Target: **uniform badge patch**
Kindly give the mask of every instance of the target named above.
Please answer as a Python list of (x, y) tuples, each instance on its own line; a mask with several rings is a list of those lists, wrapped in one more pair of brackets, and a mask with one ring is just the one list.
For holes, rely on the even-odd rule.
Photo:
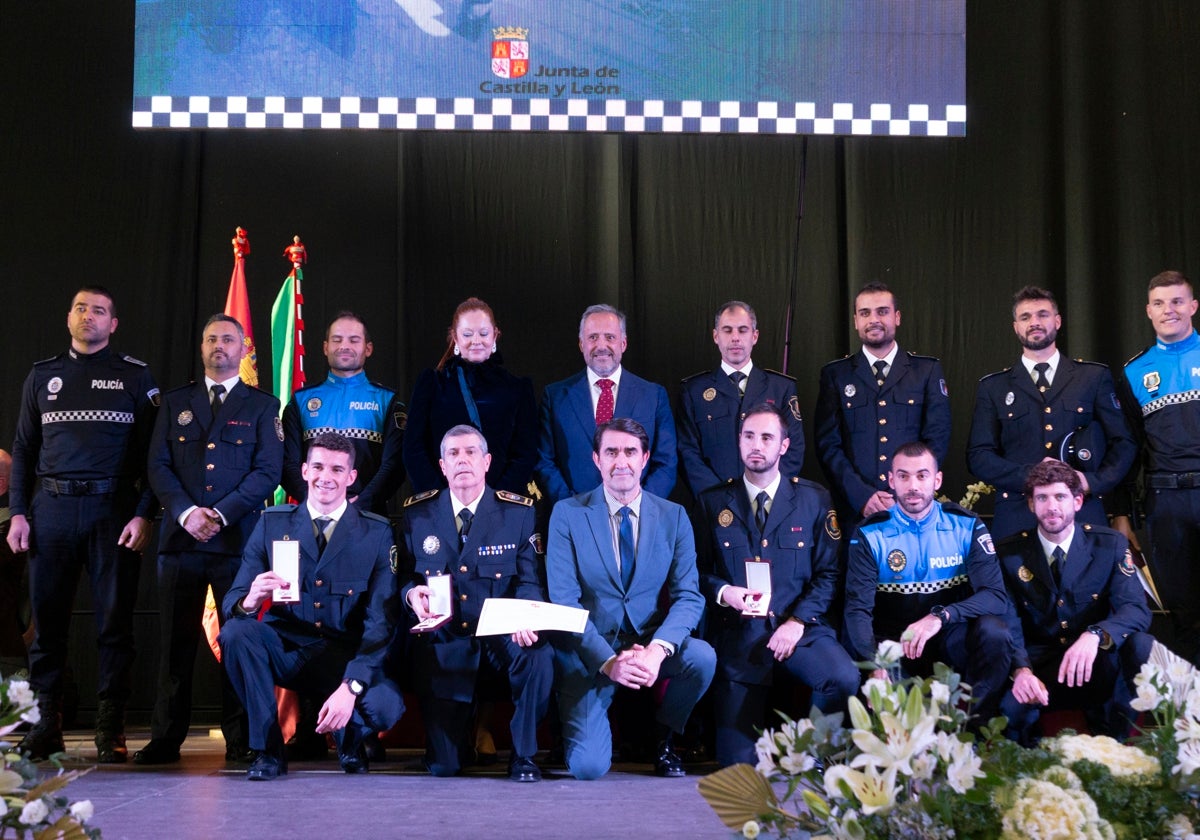
[(1015, 397), (1014, 392), (1010, 391), (1006, 393), (1004, 400), (1006, 406), (1010, 406), (1015, 402)]
[(706, 401), (713, 401), (717, 394), (716, 389), (710, 387), (705, 390), (702, 394), (702, 398)]
[(181, 411), (177, 417), (177, 424), (181, 426), (188, 426), (194, 419), (194, 415), (192, 411), (186, 409)]
[(734, 516), (731, 510), (727, 509), (723, 509), (718, 515), (717, 519), (718, 523), (721, 527), (727, 527), (733, 523)]
[(948, 397), (948, 388), (945, 379), (939, 379), (939, 385), (941, 393), (944, 397)]
[(856, 388), (854, 384), (847, 384), (844, 388), (844, 395), (848, 398), (853, 397), (856, 393)]
[(1032, 571), (1023, 565), (1019, 567), (1017, 574), (1020, 580), (1023, 582), (1027, 583), (1032, 581), (1034, 577)]
[(1113, 405), (1117, 410), (1121, 410), (1121, 404), (1117, 394), (1113, 393), (1109, 395)]
[(1085, 462), (1091, 460), (1092, 454), (1090, 450), (1085, 448), (1077, 449), (1076, 456), (1080, 461)]
[(801, 421), (802, 419), (797, 395), (794, 395), (789, 397), (787, 402), (789, 410), (796, 421)]
[(842, 535), (835, 510), (829, 510), (826, 515), (825, 520), (825, 531), (830, 538), (839, 541)]
[(422, 550), (428, 555), (435, 555), (440, 549), (441, 543), (438, 537), (434, 535), (429, 535), (422, 541)]
[(993, 556), (995, 553), (994, 545), (990, 534), (985, 533), (977, 538), (977, 541), (986, 553)]
[(47, 389), (50, 394), (56, 394), (61, 390), (63, 383), (62, 379), (56, 376), (50, 379), (47, 384)]
[(284, 441), (284, 431), (281, 420), (278, 416), (274, 418), (274, 425), (276, 436), (280, 442)]
[(545, 555), (545, 547), (543, 537), (540, 533), (533, 533), (528, 540), (537, 555)]
[(1161, 376), (1156, 370), (1143, 375), (1143, 384), (1146, 389), (1152, 391), (1158, 389), (1161, 383)]
[(888, 553), (886, 560), (889, 569), (896, 573), (903, 571), (907, 564), (907, 558), (903, 551), (899, 549), (895, 549)]
[(1122, 559), (1118, 562), (1118, 567), (1121, 573), (1127, 577), (1132, 576), (1136, 573), (1136, 569), (1131, 552), (1127, 547)]
[(306, 409), (311, 412), (316, 412), (321, 408), (322, 402), (319, 397), (311, 397), (306, 404)]
[(394, 544), (390, 549), (389, 556), (389, 566), (392, 573), (397, 575), (398, 571), (398, 552), (397, 548)]
[(156, 407), (160, 406), (161, 402), (161, 396), (160, 391), (157, 387), (147, 392), (147, 396), (152, 405)]
[(405, 432), (407, 423), (407, 415), (405, 412), (397, 411), (394, 415), (394, 421), (397, 429)]

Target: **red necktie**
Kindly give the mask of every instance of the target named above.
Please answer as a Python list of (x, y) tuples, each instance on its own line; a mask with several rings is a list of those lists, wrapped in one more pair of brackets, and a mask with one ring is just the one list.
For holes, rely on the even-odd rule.
[(613, 389), (614, 384), (612, 380), (608, 379), (598, 379), (597, 384), (601, 390), (596, 409), (596, 422), (598, 426), (607, 423), (613, 419), (615, 404)]

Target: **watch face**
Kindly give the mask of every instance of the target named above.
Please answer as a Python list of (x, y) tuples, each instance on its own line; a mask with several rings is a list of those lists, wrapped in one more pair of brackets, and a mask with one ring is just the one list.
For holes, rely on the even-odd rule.
[(363, 693), (365, 686), (358, 680), (353, 679), (349, 681), (348, 685), (351, 691), (356, 697)]

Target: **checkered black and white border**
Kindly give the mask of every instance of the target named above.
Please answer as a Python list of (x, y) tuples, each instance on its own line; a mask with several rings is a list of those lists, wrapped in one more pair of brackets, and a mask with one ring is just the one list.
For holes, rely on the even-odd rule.
[(132, 124), (135, 128), (236, 128), (531, 131), (667, 133), (811, 134), (819, 135), (966, 136), (966, 106), (947, 105), (937, 115), (929, 105), (903, 105), (836, 103), (818, 108), (815, 103), (597, 100), (571, 99), (336, 97), (263, 97), (154, 96), (135, 97)]

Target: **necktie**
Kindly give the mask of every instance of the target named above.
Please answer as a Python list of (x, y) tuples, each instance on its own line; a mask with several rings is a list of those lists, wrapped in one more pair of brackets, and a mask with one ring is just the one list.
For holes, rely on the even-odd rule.
[(1050, 384), (1046, 374), (1050, 367), (1048, 363), (1044, 362), (1040, 362), (1034, 365), (1034, 369), (1037, 373), (1036, 377), (1035, 384), (1039, 391), (1043, 393), (1049, 389)]
[(770, 498), (766, 491), (762, 491), (757, 495), (756, 500), (755, 520), (761, 537), (764, 531), (768, 513), (767, 508)]
[(322, 555), (327, 545), (326, 529), (332, 520), (331, 517), (321, 516), (314, 520), (315, 533), (318, 552), (318, 558)]
[(618, 537), (621, 570), (621, 577), (623, 588), (628, 591), (633, 575), (635, 560), (635, 548), (632, 525), (632, 510), (627, 506), (623, 506), (618, 511), (619, 520)]
[(459, 513), (458, 517), (460, 522), (459, 532), (462, 543), (465, 544), (469, 533), (473, 516), (469, 508), (463, 508)]
[(739, 399), (744, 397), (744, 391), (742, 383), (747, 379), (747, 375), (740, 371), (735, 371), (729, 374), (729, 378), (738, 390), (739, 394)]
[(886, 360), (878, 360), (872, 364), (876, 374), (876, 379), (877, 385), (882, 386), (886, 378), (885, 369), (887, 366)]
[(210, 389), (210, 403), (212, 415), (215, 418), (219, 411), (223, 402), (222, 397), (226, 390), (224, 386), (218, 383), (213, 385)]
[(615, 401), (613, 391), (614, 382), (609, 379), (599, 379), (597, 383), (601, 390), (596, 409), (596, 421), (597, 425), (601, 425), (610, 422), (613, 418), (615, 406)]
[(1065, 554), (1061, 547), (1056, 547), (1052, 553), (1053, 561), (1051, 568), (1056, 587), (1061, 587), (1062, 574), (1065, 564)]

